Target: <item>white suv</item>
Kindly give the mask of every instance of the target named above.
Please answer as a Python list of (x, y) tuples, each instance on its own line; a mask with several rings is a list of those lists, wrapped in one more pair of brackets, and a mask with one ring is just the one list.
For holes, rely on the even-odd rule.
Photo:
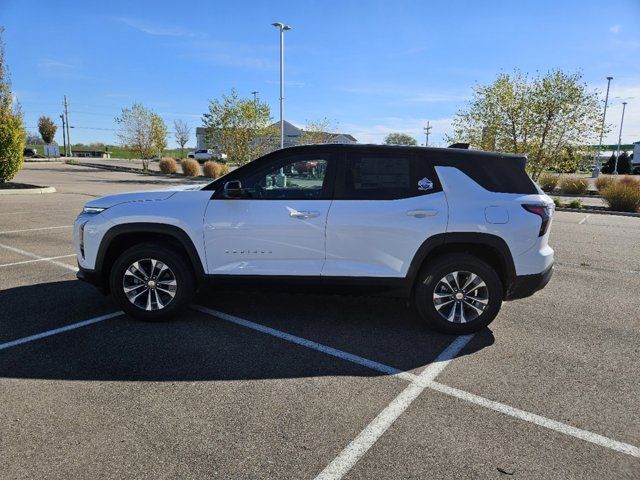
[(108, 196), (88, 202), (74, 224), (80, 277), (111, 293), (127, 313), (142, 320), (163, 320), (175, 315), (205, 283), (283, 288), (283, 284), (308, 287), (364, 287), (367, 292), (382, 291), (410, 298), (425, 321), (438, 330), (450, 333), (474, 332), (492, 322), (504, 301), (525, 297), (544, 287), (552, 275), (553, 251), (547, 243), (554, 204), (525, 173), (525, 157), (459, 149), (354, 145), (315, 145), (286, 148), (264, 156), (207, 185)]

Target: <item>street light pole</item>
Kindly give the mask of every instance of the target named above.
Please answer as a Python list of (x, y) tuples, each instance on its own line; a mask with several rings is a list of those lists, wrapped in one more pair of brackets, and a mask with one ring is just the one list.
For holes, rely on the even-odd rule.
[(251, 92), (253, 96), (254, 105), (257, 105), (257, 94), (260, 92), (256, 91), (253, 91)]
[(60, 115), (60, 116), (62, 123), (63, 144), (64, 150), (64, 155), (66, 158), (67, 154), (67, 145), (66, 141), (65, 124), (65, 118), (63, 114)]
[(280, 22), (274, 22), (272, 25), (278, 28), (280, 33), (280, 138), (281, 136), (280, 149), (284, 148), (284, 31), (290, 30), (292, 27), (284, 24)]
[(624, 119), (625, 110), (627, 102), (623, 102), (622, 105), (623, 105), (621, 121), (620, 126), (619, 137), (616, 157), (614, 170), (613, 174), (616, 175), (618, 174), (617, 168), (618, 166), (618, 160), (620, 155), (621, 141), (622, 131)]
[(611, 80), (614, 78), (609, 76), (605, 78), (608, 80), (607, 86), (605, 103), (603, 115), (599, 145), (597, 153), (596, 163), (597, 167), (596, 166), (598, 174), (601, 169), (600, 154), (601, 153), (603, 136), (605, 126), (606, 114), (608, 104), (608, 100)]

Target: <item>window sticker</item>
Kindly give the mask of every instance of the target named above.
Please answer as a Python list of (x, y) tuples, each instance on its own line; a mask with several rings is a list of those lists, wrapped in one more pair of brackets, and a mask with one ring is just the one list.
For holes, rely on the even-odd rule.
[(418, 190), (422, 191), (429, 190), (433, 189), (433, 182), (426, 177), (425, 177), (418, 181)]

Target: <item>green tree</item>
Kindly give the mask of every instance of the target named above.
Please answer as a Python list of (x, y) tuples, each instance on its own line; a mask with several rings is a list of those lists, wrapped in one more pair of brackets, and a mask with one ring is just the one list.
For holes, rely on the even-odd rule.
[(254, 159), (263, 154), (276, 149), (279, 131), (271, 125), (272, 120), (269, 106), (261, 101), (248, 98), (240, 98), (234, 88), (228, 95), (222, 95), (221, 99), (212, 100), (209, 105), (209, 111), (203, 115), (202, 122), (207, 131), (206, 140), (209, 147), (227, 155), (228, 160), (243, 164)]
[[(541, 76), (531, 77), (516, 71), (512, 74), (500, 74), (492, 84), (475, 86), (473, 98), (467, 106), (456, 114), (453, 123), (454, 134), (446, 137), (451, 142), (466, 142), (477, 148), (485, 148), (490, 139), (496, 151), (508, 153), (526, 154), (528, 158), (528, 169), (535, 180), (545, 170), (552, 168), (559, 171), (574, 170), (581, 157), (587, 154), (584, 145), (595, 143), (599, 133), (602, 116), (602, 103), (597, 92), (589, 90), (580, 73), (568, 74), (557, 69)], [(572, 155), (562, 154), (571, 150)]]
[(612, 174), (614, 170), (616, 157), (614, 153), (612, 153), (612, 154), (607, 162), (605, 162), (602, 166), (601, 172), (604, 174)]
[(117, 133), (121, 146), (132, 151), (142, 160), (143, 168), (146, 171), (149, 165), (149, 159), (156, 155), (160, 154), (166, 147), (166, 141), (167, 129), (161, 117), (157, 114), (138, 103), (134, 103), (130, 108), (124, 108), (120, 116), (115, 119), (116, 123), (120, 126)]
[(632, 169), (631, 163), (631, 159), (629, 157), (628, 153), (625, 151), (620, 154), (618, 158), (617, 170), (619, 174), (630, 174)]
[(299, 143), (303, 145), (312, 144), (317, 144), (330, 143), (335, 136), (335, 133), (331, 133), (332, 130), (335, 131), (332, 122), (326, 117), (316, 121), (308, 121), (302, 131), (299, 141)]
[(384, 143), (388, 145), (399, 145), (416, 146), (417, 142), (415, 138), (407, 134), (399, 132), (395, 132), (387, 135), (384, 140)]
[(38, 130), (42, 138), (46, 144), (51, 144), (55, 136), (56, 130), (57, 132), (57, 127), (53, 121), (49, 117), (45, 116), (41, 116), (38, 121)]
[(9, 76), (5, 60), (5, 53), (2, 35), (5, 30), (0, 26), (0, 183), (4, 183), (13, 179), (20, 170), (23, 163), (23, 151), (25, 146), (26, 132), (24, 128), (22, 114), (18, 105), (14, 105)]

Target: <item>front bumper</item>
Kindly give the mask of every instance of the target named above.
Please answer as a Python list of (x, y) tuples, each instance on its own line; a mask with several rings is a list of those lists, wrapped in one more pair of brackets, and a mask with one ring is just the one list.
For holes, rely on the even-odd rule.
[(106, 294), (108, 293), (108, 286), (104, 280), (103, 276), (98, 271), (86, 269), (79, 265), (78, 266), (78, 271), (76, 277), (80, 280), (88, 283), (94, 286), (103, 293)]
[(525, 275), (516, 276), (514, 280), (511, 284), (505, 296), (505, 300), (513, 300), (528, 297), (545, 287), (549, 282), (553, 273), (553, 263), (549, 267), (539, 274)]

